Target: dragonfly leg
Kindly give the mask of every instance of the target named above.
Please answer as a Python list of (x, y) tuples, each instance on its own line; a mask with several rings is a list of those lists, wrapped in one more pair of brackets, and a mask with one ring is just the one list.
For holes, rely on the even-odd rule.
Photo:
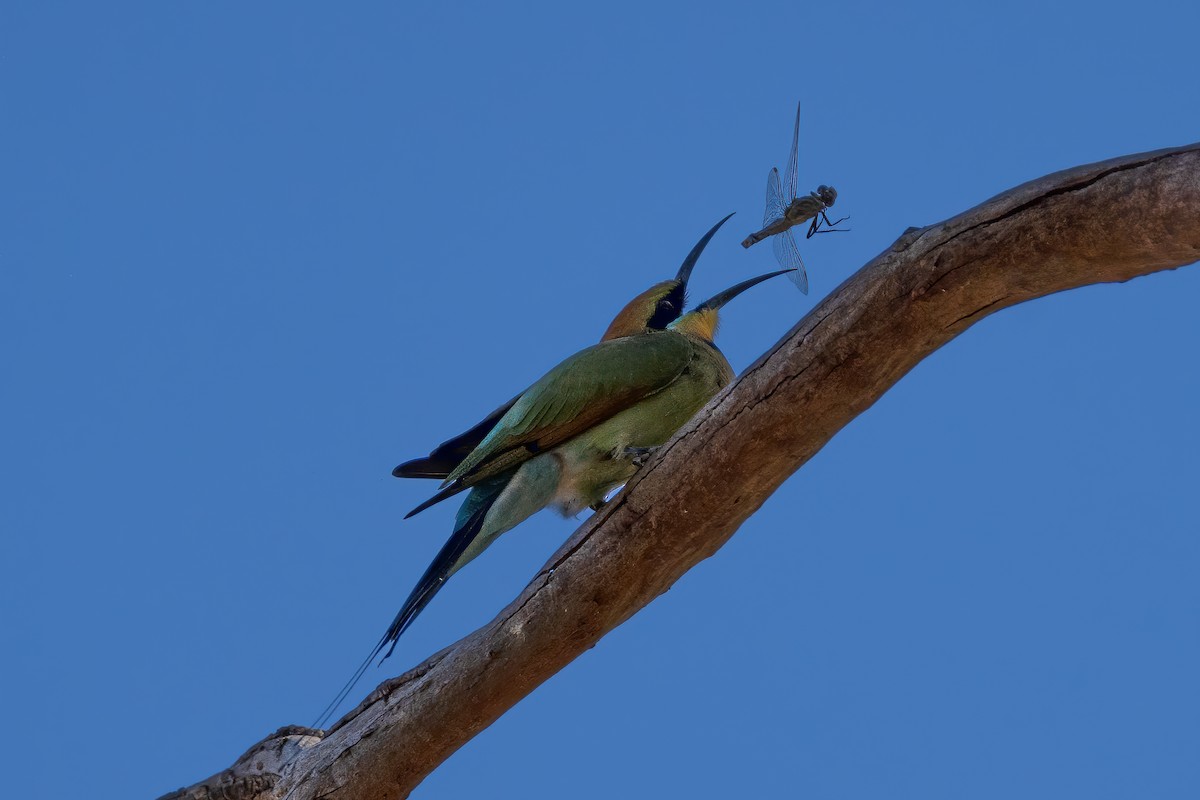
[[(849, 219), (849, 215), (831, 223), (824, 211), (821, 211), (818, 216), (813, 218), (813, 222), (810, 226), (805, 238), (809, 238), (816, 233), (839, 232), (848, 232), (850, 229), (839, 229), (834, 226)], [(823, 220), (827, 227), (823, 229), (819, 227), (819, 223)]]
[(827, 226), (831, 229), (837, 225), (849, 219), (849, 215), (841, 218), (833, 222), (830, 222), (825, 212), (823, 210), (821, 214)]

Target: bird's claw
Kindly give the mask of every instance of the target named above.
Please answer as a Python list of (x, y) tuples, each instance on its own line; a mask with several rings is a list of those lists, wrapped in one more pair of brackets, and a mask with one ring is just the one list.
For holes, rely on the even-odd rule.
[(626, 447), (624, 451), (625, 455), (636, 468), (641, 468), (657, 450), (659, 447)]

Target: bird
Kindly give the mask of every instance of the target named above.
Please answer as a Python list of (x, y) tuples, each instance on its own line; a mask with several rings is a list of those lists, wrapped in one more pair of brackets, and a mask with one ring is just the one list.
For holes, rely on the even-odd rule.
[(666, 441), (734, 378), (734, 371), (714, 342), (721, 308), (746, 289), (791, 270), (779, 270), (738, 283), (695, 307), (662, 330), (605, 340), (568, 357), (522, 393), (481, 441), (446, 477), (438, 493), (412, 510), (406, 518), (463, 491), (471, 490), (456, 516), (453, 532), (410, 594), (372, 654), (390, 656), (402, 635), (451, 576), (484, 551), (495, 539), (544, 507), (554, 507), (569, 518), (588, 508), (598, 509), (611, 491), (627, 481), (647, 456)]
[[(685, 307), (688, 283), (698, 259), (713, 236), (735, 214), (731, 213), (723, 218), (705, 233), (688, 254), (674, 278), (656, 283), (630, 300), (613, 319), (599, 341), (606, 341), (663, 329), (680, 317)], [(399, 478), (427, 478), (444, 479), (484, 438), (520, 397), (518, 395), (499, 407), (470, 429), (441, 443), (426, 456), (407, 461), (395, 467), (391, 473)]]
[[(600, 508), (609, 492), (628, 480), (645, 459), (734, 378), (733, 369), (714, 343), (721, 307), (750, 287), (790, 270), (780, 270), (738, 283), (682, 315), (677, 314), (696, 257), (728, 216), (707, 233), (688, 256), (675, 279), (655, 285), (630, 302), (614, 320), (600, 342), (570, 356), (493, 415), (465, 433), (441, 445), (417, 469), (403, 464), (393, 472), (444, 478), (440, 492), (408, 513), (407, 518), (461, 491), (471, 490), (457, 514), (452, 534), (434, 558), (375, 647), (312, 727), (320, 727), (359, 681), (372, 661), (383, 652), (380, 664), (392, 654), (399, 639), (452, 575), (485, 550), (496, 538), (544, 507), (553, 506), (566, 516), (574, 516), (587, 507)], [(471, 438), (477, 442), (461, 455)], [(666, 298), (674, 308), (662, 308)]]

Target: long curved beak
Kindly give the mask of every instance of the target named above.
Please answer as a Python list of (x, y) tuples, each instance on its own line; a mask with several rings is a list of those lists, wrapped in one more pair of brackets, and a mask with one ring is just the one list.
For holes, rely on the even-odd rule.
[(677, 274), (676, 279), (682, 285), (686, 287), (694, 267), (703, 251), (710, 240), (725, 222), (729, 220), (736, 212), (728, 215), (713, 226), (697, 243), (689, 253), (683, 262)]
[(768, 279), (796, 271), (795, 269), (785, 269), (758, 276), (741, 282), (727, 289), (698, 305), (692, 312), (698, 312), (704, 310), (718, 310), (731, 300), (746, 290)]

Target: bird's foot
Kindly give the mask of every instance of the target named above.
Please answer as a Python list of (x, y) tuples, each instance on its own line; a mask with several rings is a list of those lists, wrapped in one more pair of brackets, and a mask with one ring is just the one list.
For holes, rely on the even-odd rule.
[(609, 501), (608, 499), (601, 499), (589, 505), (589, 508), (594, 512), (599, 511), (607, 505)]
[(659, 448), (657, 447), (625, 447), (624, 454), (636, 468), (641, 468)]

